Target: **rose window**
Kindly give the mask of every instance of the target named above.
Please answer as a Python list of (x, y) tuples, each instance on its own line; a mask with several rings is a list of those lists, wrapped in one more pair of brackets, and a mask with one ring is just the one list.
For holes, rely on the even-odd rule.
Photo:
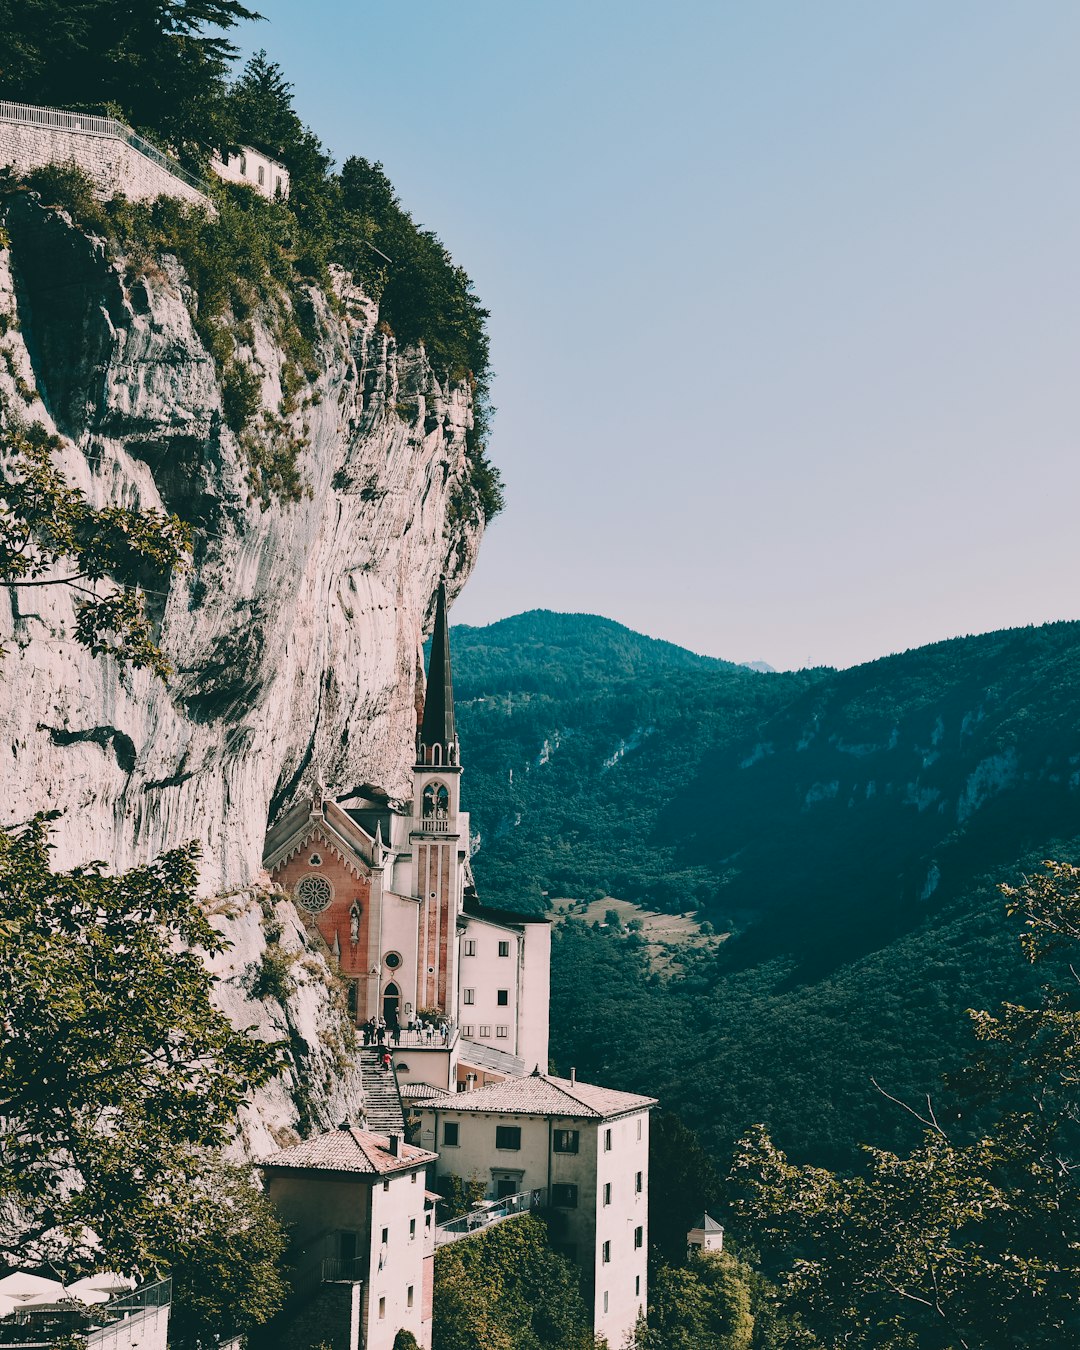
[(333, 897), (333, 891), (328, 879), (319, 875), (306, 875), (300, 879), (295, 888), (294, 895), (300, 906), (309, 912), (316, 913), (323, 911), (329, 906)]

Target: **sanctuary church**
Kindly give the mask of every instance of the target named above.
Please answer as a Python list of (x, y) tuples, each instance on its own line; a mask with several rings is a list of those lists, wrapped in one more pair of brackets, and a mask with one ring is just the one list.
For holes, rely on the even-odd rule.
[[(292, 1316), (289, 1344), (392, 1350), (397, 1329), (410, 1330), (424, 1350), (431, 1347), (435, 1251), (445, 1243), (470, 1240), (496, 1224), (541, 1210), (553, 1243), (581, 1269), (595, 1332), (614, 1347), (623, 1343), (647, 1305), (648, 1123), (655, 1099), (550, 1076), (548, 1070), (550, 923), (544, 918), (484, 906), (466, 883), (470, 825), (460, 803), (461, 761), (456, 733), (445, 590), (439, 587), (424, 705), (419, 709), (411, 801), (400, 805), (372, 786), (336, 801), (321, 793), (298, 803), (269, 831), (264, 861), (273, 881), (291, 894), (310, 931), (324, 944), (347, 988), (349, 1009), (357, 1026), (382, 1018), (388, 1027), (386, 1051), (362, 1050), (363, 1118), (280, 1151), (262, 1163), (270, 1197), (293, 1234), (293, 1265), (310, 1276)], [(421, 1174), (434, 1186), (454, 1176), (482, 1182), (484, 1194), (465, 1217), (432, 1223), (435, 1194), (418, 1184)]]
[[(350, 1011), (357, 1025), (383, 1018), (398, 1044), (413, 1048), (408, 1065), (412, 1081), (452, 1090), (548, 1068), (550, 926), (547, 919), (484, 907), (466, 885), (470, 819), (460, 806), (461, 762), (456, 732), (445, 589), (439, 586), (426, 692), (418, 717), (412, 800), (402, 808), (373, 787), (336, 802), (321, 794), (297, 803), (269, 832), (263, 861), (273, 881), (292, 894), (308, 925), (318, 931), (347, 986)], [(415, 1030), (421, 1022), (447, 1028), (433, 1035)]]

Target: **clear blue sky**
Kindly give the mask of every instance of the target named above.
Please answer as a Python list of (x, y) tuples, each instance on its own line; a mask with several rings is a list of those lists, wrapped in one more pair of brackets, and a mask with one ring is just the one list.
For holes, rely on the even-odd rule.
[(480, 623), (533, 607), (595, 612), (710, 654), (777, 665), (848, 664), (956, 634), (1080, 615), (1080, 173), (1080, 7), (1072, 0), (741, 0), (671, 0), (663, 6), (631, 0), (415, 0), (409, 4), (346, 0), (254, 0), (270, 21), (241, 31), (246, 46), (264, 46), (295, 83), (297, 109), (340, 160), (354, 152), (382, 162), (414, 217), (440, 234), (491, 310), (497, 416), (491, 453), (506, 477), (508, 508), (490, 529), (453, 621)]

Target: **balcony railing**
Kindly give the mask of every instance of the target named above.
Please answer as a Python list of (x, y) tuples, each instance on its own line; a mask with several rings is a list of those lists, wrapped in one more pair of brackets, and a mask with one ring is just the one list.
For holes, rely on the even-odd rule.
[(336, 1257), (327, 1257), (322, 1259), (321, 1276), (322, 1283), (330, 1283), (339, 1282), (356, 1283), (361, 1282), (363, 1275), (363, 1262), (361, 1257), (346, 1258)]
[[(400, 1049), (441, 1049), (452, 1048), (459, 1038), (460, 1032), (456, 1026), (451, 1026), (446, 1034), (434, 1027), (428, 1031), (403, 1029), (397, 1032), (386, 1032), (385, 1047), (393, 1051)], [(372, 1042), (367, 1048), (383, 1048), (378, 1042)]]
[(429, 816), (414, 819), (412, 833), (425, 833), (446, 834), (455, 832), (452, 828), (452, 822), (446, 817)]
[(442, 1225), (436, 1225), (435, 1241), (437, 1247), (474, 1235), (506, 1219), (529, 1213), (539, 1209), (543, 1202), (544, 1192), (542, 1187), (510, 1195), (496, 1201), (482, 1202), (474, 1207), (468, 1214)]
[(123, 141), (170, 173), (205, 195), (209, 192), (208, 184), (187, 171), (178, 161), (141, 137), (125, 124), (111, 117), (91, 114), (79, 113), (0, 100), (0, 121), (20, 123), (45, 129), (109, 137)]

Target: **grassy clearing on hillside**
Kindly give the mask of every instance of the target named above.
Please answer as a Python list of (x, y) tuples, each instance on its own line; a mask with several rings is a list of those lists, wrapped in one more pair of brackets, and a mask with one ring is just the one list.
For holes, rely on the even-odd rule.
[[(552, 911), (558, 922), (572, 914), (575, 918), (607, 927), (609, 911), (615, 911), (624, 930), (638, 940), (652, 971), (665, 977), (682, 974), (688, 950), (700, 952), (717, 947), (732, 935), (726, 932), (719, 934), (704, 930), (695, 913), (675, 914), (649, 910), (631, 901), (608, 896), (586, 902), (563, 897), (552, 900)], [(630, 923), (640, 922), (640, 928), (630, 929)]]

